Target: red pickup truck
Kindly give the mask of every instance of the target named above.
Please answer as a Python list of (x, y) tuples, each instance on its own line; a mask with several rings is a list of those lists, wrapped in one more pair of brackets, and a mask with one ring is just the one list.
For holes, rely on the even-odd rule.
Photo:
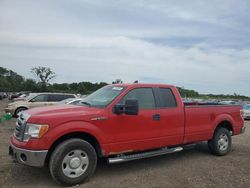
[(87, 179), (94, 173), (98, 158), (103, 157), (107, 158), (110, 163), (115, 163), (181, 151), (186, 145), (202, 141), (208, 141), (208, 147), (213, 154), (220, 156), (227, 154), (231, 148), (231, 136), (243, 133), (245, 129), (240, 106), (232, 105), (224, 105), (194, 104), (184, 105), (178, 91), (175, 87), (170, 85), (150, 84), (117, 84), (105, 86), (83, 99), (79, 105), (60, 105), (48, 107), (35, 108), (23, 112), (17, 120), (15, 130), (10, 142), (9, 153), (15, 160), (22, 164), (39, 167), (48, 165), (53, 179), (59, 183), (65, 185), (74, 185), (82, 182)]

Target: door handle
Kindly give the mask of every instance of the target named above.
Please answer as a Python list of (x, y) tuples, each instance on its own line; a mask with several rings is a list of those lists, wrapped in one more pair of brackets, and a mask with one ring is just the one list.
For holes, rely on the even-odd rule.
[(152, 116), (154, 121), (159, 121), (160, 119), (160, 114), (155, 114)]

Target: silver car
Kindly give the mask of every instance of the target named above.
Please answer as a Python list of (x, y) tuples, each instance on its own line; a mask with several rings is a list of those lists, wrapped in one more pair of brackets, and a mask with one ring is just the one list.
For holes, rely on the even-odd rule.
[(5, 108), (5, 112), (7, 113), (11, 113), (13, 116), (17, 117), (20, 112), (31, 108), (38, 107), (53, 105), (58, 103), (58, 102), (68, 98), (76, 98), (77, 96), (73, 94), (61, 93), (32, 93), (22, 101), (18, 101), (8, 104), (7, 108)]
[(243, 115), (244, 119), (250, 119), (250, 104), (247, 104), (243, 106)]

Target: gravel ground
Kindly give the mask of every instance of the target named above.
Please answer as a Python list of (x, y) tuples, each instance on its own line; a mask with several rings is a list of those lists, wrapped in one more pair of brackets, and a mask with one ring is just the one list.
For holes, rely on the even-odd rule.
[[(250, 129), (247, 128), (245, 134), (239, 136), (233, 137), (233, 144), (232, 151), (229, 155), (221, 157), (212, 156), (209, 152), (206, 143), (200, 143), (195, 148), (183, 151), (178, 153), (157, 157), (118, 164), (109, 165), (104, 161), (99, 161), (95, 174), (89, 181), (78, 187), (96, 187), (100, 188), (105, 187), (153, 187), (175, 187), (188, 188), (192, 187), (196, 188), (207, 187), (225, 187), (229, 188), (242, 187), (250, 188)], [(46, 168), (40, 169), (25, 166), (12, 162), (8, 155), (8, 146), (9, 138), (13, 131), (15, 119), (11, 121), (5, 122), (0, 126), (0, 161), (0, 187), (50, 187), (57, 187)], [(4, 114), (3, 109), (7, 104), (7, 99), (0, 102), (0, 116)], [(250, 121), (244, 123), (248, 127), (250, 126)]]

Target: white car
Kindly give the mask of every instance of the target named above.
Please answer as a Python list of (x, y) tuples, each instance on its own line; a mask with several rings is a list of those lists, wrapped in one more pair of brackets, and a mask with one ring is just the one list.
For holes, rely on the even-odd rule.
[(81, 98), (69, 98), (64, 100), (63, 100), (58, 103), (59, 104), (77, 104), (83, 99)]
[(238, 103), (236, 101), (226, 100), (228, 101), (223, 101), (219, 102), (219, 104), (226, 105), (233, 105)]
[(244, 119), (250, 119), (250, 104), (247, 104), (243, 106), (243, 115)]

